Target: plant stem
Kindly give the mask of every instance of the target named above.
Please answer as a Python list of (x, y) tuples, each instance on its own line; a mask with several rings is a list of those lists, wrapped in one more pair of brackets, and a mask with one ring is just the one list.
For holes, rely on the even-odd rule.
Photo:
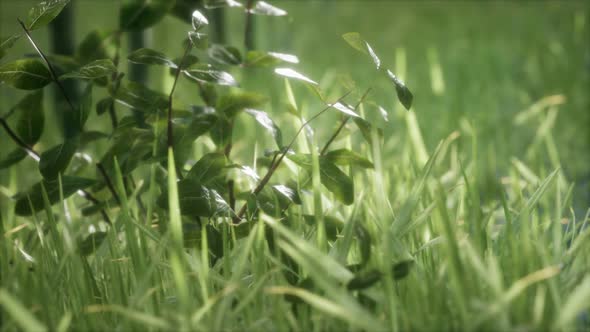
[(186, 47), (184, 54), (176, 71), (175, 76), (171, 90), (168, 98), (169, 106), (167, 122), (167, 145), (169, 148), (173, 148), (174, 141), (173, 140), (173, 128), (172, 124), (173, 102), (173, 95), (176, 88), (177, 84), (180, 74), (183, 69), (185, 60), (189, 53), (192, 47), (190, 43)]
[(247, 51), (254, 49), (254, 18), (250, 11), (254, 4), (254, 0), (248, 0), (246, 7), (245, 29), (244, 42), (245, 47)]
[[(314, 120), (332, 107), (333, 106), (329, 105), (323, 109), (308, 120), (303, 124), (300, 127), (289, 144), (279, 156), (275, 163), (272, 162), (266, 174), (260, 181), (256, 188), (251, 192), (255, 196), (262, 191), (273, 175), (288, 152), (294, 144), (297, 138), (304, 128)], [(246, 212), (247, 204), (244, 204), (233, 220), (234, 224), (238, 223)], [(349, 91), (339, 98), (336, 103), (342, 100), (351, 93)]]

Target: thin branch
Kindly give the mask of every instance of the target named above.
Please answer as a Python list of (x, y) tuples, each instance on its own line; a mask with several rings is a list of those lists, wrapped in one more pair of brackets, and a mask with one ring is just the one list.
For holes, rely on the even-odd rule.
[[(261, 192), (269, 181), (284, 158), (295, 143), (297, 138), (304, 128), (321, 115), (331, 108), (333, 104), (329, 104), (329, 105), (309, 119), (305, 123), (301, 125), (291, 141), (280, 155), (276, 161), (269, 166), (269, 169), (265, 175), (260, 181), (256, 188), (251, 192), (255, 196)], [(233, 220), (234, 224), (239, 223), (241, 219), (246, 212), (247, 204), (244, 204)], [(338, 103), (351, 93), (349, 91), (339, 98), (335, 103)]]
[[(334, 141), (346, 124), (350, 118), (350, 116), (345, 116), (340, 125), (334, 133), (327, 142), (322, 150), (321, 149), (320, 155), (324, 155), (327, 151), (332, 142)], [(356, 112), (358, 108), (364, 100), (371, 90), (371, 88), (368, 88), (354, 108), (355, 113)]]
[(67, 94), (64, 87), (58, 79), (56, 72), (54, 68), (44, 54), (40, 49), (32, 38), (29, 31), (21, 20), (17, 18), (17, 20), (23, 29), (28, 39), (42, 59), (43, 59), (47, 66), (54, 82), (58, 87), (72, 110), (75, 111), (76, 109)]
[(111, 192), (116, 201), (119, 205), (121, 204), (120, 199), (105, 169), (103, 165), (99, 162), (95, 164), (97, 165), (96, 166), (103, 177), (107, 186)]
[(253, 31), (253, 16), (250, 12), (250, 11), (254, 4), (254, 0), (248, 0), (247, 4), (246, 5), (246, 13), (244, 33), (245, 33), (244, 38), (244, 44), (247, 52), (254, 48)]
[(172, 88), (169, 95), (169, 101), (168, 99), (169, 105), (167, 125), (167, 144), (169, 148), (173, 148), (173, 128), (172, 124), (173, 102), (173, 95), (176, 88), (177, 84), (180, 74), (184, 67), (184, 62), (190, 51), (192, 47), (189, 42), (186, 48), (185, 52), (176, 71), (174, 80)]

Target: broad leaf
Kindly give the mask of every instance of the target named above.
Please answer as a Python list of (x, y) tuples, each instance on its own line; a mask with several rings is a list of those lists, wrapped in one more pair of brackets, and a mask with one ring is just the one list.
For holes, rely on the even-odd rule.
[(208, 53), (209, 57), (216, 62), (222, 64), (233, 65), (237, 65), (241, 64), (242, 60), (241, 54), (237, 48), (229, 46), (214, 44), (209, 48)]
[(414, 261), (412, 260), (405, 260), (394, 264), (392, 268), (392, 274), (395, 280), (400, 280), (408, 276), (413, 265), (414, 265)]
[(121, 30), (144, 30), (156, 24), (171, 10), (174, 5), (175, 1), (167, 0), (137, 0), (124, 4), (122, 8), (121, 8), (119, 21)]
[(59, 174), (65, 170), (69, 164), (79, 145), (79, 139), (68, 139), (63, 143), (53, 147), (41, 154), (39, 165), (39, 169), (44, 178), (49, 180), (57, 178)]
[(0, 38), (0, 59), (1, 59), (6, 55), (6, 51), (11, 48), (14, 44), (21, 36), (17, 34), (6, 37)]
[(96, 60), (85, 65), (74, 72), (68, 73), (60, 77), (60, 80), (72, 78), (77, 79), (92, 80), (101, 78), (112, 74), (117, 71), (111, 59), (103, 59), (101, 60)]
[(170, 59), (166, 57), (163, 53), (147, 48), (141, 48), (134, 51), (128, 55), (128, 60), (133, 63), (139, 64), (152, 65), (161, 65), (173, 68), (177, 68), (177, 65)]
[(325, 159), (330, 161), (337, 165), (346, 166), (351, 165), (355, 165), (364, 168), (374, 168), (373, 164), (368, 160), (360, 155), (347, 149), (336, 149), (338, 150), (329, 151), (324, 157)]
[(191, 20), (194, 31), (198, 31), (205, 26), (206, 26), (210, 23), (209, 22), (205, 16), (204, 16), (200, 11), (196, 10), (192, 12), (192, 18)]
[(34, 6), (29, 12), (28, 17), (26, 21), (26, 25), (29, 30), (34, 30), (44, 26), (51, 22), (51, 21), (56, 18), (63, 9), (69, 2), (69, 0), (45, 0)]
[(43, 131), (45, 118), (44, 116), (43, 103), (43, 90), (39, 90), (39, 91), (26, 95), (15, 107), (19, 115), (16, 126), (16, 131), (22, 141), (31, 146), (38, 142)]
[(387, 74), (391, 80), (394, 84), (396, 91), (398, 99), (407, 110), (411, 108), (413, 100), (413, 95), (409, 89), (406, 86), (403, 81), (398, 78), (389, 70), (387, 70)]
[(237, 86), (238, 84), (233, 76), (226, 72), (213, 69), (210, 65), (201, 66), (192, 67), (191, 69), (183, 70), (184, 75), (193, 80), (200, 83), (210, 83), (219, 85), (232, 86)]
[[(180, 207), (182, 215), (205, 217), (212, 217), (216, 215), (228, 215), (231, 209), (219, 194), (214, 190), (208, 189), (199, 182), (193, 179), (184, 179), (177, 183)], [(168, 209), (168, 194), (166, 188), (158, 200), (158, 205), (164, 209)]]
[(189, 31), (188, 34), (189, 39), (195, 48), (202, 50), (207, 49), (208, 45), (208, 36), (207, 34), (193, 31)]
[(283, 147), (282, 137), (282, 133), (280, 129), (269, 116), (266, 112), (256, 110), (252, 109), (245, 109), (245, 113), (246, 113), (254, 117), (258, 123), (268, 130), (274, 139), (279, 149)]
[(0, 160), (0, 169), (8, 168), (9, 167), (19, 162), (24, 159), (27, 155), (27, 152), (21, 148), (15, 148), (17, 149), (13, 150), (7, 154), (4, 158), (5, 159)]
[(231, 118), (238, 114), (241, 110), (248, 109), (259, 108), (263, 106), (268, 100), (266, 96), (260, 94), (249, 92), (235, 91), (228, 94), (224, 95), (219, 98), (216, 106), (216, 110), (221, 113), (225, 115), (226, 117)]
[(298, 80), (315, 85), (319, 84), (318, 83), (314, 81), (294, 70), (290, 68), (275, 68), (275, 73), (281, 76)]
[(102, 59), (111, 59), (115, 57), (116, 51), (114, 40), (115, 33), (96, 30), (89, 33), (82, 41), (79, 45), (76, 54), (76, 56), (82, 64), (86, 64), (92, 61)]
[(226, 157), (221, 153), (208, 153), (203, 156), (190, 170), (186, 176), (187, 179), (192, 179), (206, 185), (208, 182), (213, 180), (217, 177), (224, 175), (226, 171), (225, 167), (227, 162), (226, 161)]
[(36, 59), (21, 59), (0, 66), (0, 82), (4, 82), (18, 89), (29, 90), (33, 90), (42, 88), (51, 82), (52, 78), (49, 71), (42, 62)]
[(271, 5), (268, 3), (264, 1), (257, 1), (254, 7), (248, 10), (248, 13), (257, 15), (276, 16), (284, 16), (288, 13), (284, 10)]
[(375, 284), (381, 279), (382, 275), (380, 271), (375, 269), (372, 269), (367, 271), (357, 273), (353, 279), (348, 282), (347, 287), (348, 290), (360, 290), (368, 288)]
[(216, 8), (231, 7), (243, 7), (242, 3), (239, 2), (235, 0), (205, 0), (205, 8), (210, 9)]
[[(27, 192), (18, 194), (14, 197), (17, 201), (15, 207), (15, 214), (22, 216), (28, 216), (44, 208), (42, 193), (41, 182), (39, 182), (32, 186)], [(95, 184), (95, 180), (83, 178), (67, 176), (63, 176), (61, 179), (63, 198), (67, 198), (79, 190), (86, 188)], [(47, 193), (50, 204), (54, 204), (60, 201), (60, 184), (57, 178), (53, 180), (43, 180), (42, 183)], [(30, 199), (33, 209), (31, 210), (28, 197)]]
[(360, 118), (360, 115), (356, 114), (358, 113), (355, 113), (353, 108), (340, 102), (338, 102), (333, 104), (329, 104), (327, 105), (349, 116), (357, 118)]
[(147, 112), (149, 113), (168, 108), (168, 97), (162, 93), (152, 90), (137, 82), (130, 81), (126, 86), (120, 86), (114, 95), (110, 90), (112, 97), (119, 103), (127, 107), (143, 112)]
[(259, 67), (274, 66), (284, 62), (296, 64), (299, 63), (298, 57), (294, 55), (274, 52), (252, 51), (247, 51), (246, 57), (244, 65), (253, 67), (255, 66)]

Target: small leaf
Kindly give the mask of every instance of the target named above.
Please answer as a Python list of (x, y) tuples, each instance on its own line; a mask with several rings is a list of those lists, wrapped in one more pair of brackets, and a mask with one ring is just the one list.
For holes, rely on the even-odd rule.
[(361, 118), (359, 117), (361, 116), (354, 112), (353, 108), (344, 104), (340, 102), (338, 102), (333, 104), (329, 104), (327, 105), (349, 116), (357, 118)]
[(106, 97), (97, 102), (96, 107), (96, 111), (97, 115), (101, 115), (108, 111), (112, 106), (115, 100), (111, 97)]
[(291, 63), (295, 64), (299, 63), (298, 57), (294, 55), (274, 52), (252, 51), (248, 51), (246, 55), (245, 66), (256, 66), (261, 67), (270, 66), (274, 66), (283, 62)]
[(163, 53), (147, 48), (141, 48), (134, 51), (128, 55), (128, 60), (133, 63), (139, 64), (152, 65), (161, 65), (173, 68), (177, 68), (177, 65), (170, 59), (166, 57)]
[[(344, 227), (344, 223), (341, 219), (328, 215), (324, 215), (323, 217), (326, 233), (327, 238), (332, 241), (335, 241), (340, 233), (341, 233)], [(313, 227), (317, 227), (317, 223), (315, 215), (303, 215), (304, 219), (307, 224)]]
[(98, 79), (103, 77), (108, 76), (117, 71), (117, 69), (114, 65), (111, 59), (103, 59), (101, 60), (96, 60), (85, 65), (74, 72), (69, 73), (61, 76), (60, 80), (71, 78), (78, 79), (91, 80)]
[(1, 59), (6, 55), (6, 51), (11, 48), (14, 44), (21, 36), (17, 34), (6, 37), (0, 38), (0, 59)]
[(196, 10), (192, 12), (192, 26), (194, 30), (194, 31), (198, 31), (205, 26), (206, 26), (210, 23), (209, 22), (205, 16), (204, 16), (200, 11)]
[(343, 166), (354, 165), (364, 168), (374, 168), (373, 163), (358, 154), (347, 149), (339, 149), (328, 152), (324, 157), (335, 164)]
[(354, 231), (359, 247), (361, 259), (360, 264), (361, 268), (366, 265), (370, 259), (372, 248), (371, 250), (372, 241), (371, 237), (367, 229), (361, 223), (357, 222), (354, 227)]
[(368, 288), (372, 286), (380, 280), (382, 275), (381, 272), (375, 269), (371, 269), (371, 270), (364, 272), (357, 273), (354, 278), (349, 281), (347, 285), (347, 290), (360, 290)]
[(365, 45), (369, 54), (371, 57), (375, 65), (378, 70), (381, 68), (381, 61), (376, 54), (372, 48), (369, 44), (365, 42)]
[(76, 54), (76, 56), (83, 65), (95, 60), (106, 59), (111, 59), (115, 57), (116, 51), (116, 47), (114, 42), (114, 38), (115, 33), (103, 31), (95, 30), (86, 35), (86, 36), (79, 45)]
[(144, 30), (156, 24), (171, 10), (174, 5), (175, 1), (165, 0), (146, 0), (142, 1), (135, 1), (124, 4), (120, 11), (120, 18), (119, 16), (120, 28), (123, 30)]
[(88, 235), (84, 240), (79, 243), (78, 248), (82, 256), (88, 256), (94, 253), (100, 246), (108, 236), (108, 232), (95, 232)]
[(350, 46), (363, 53), (368, 54), (366, 47), (367, 44), (365, 42), (361, 37), (359, 33), (355, 32), (350, 32), (342, 35), (342, 37)]
[(226, 161), (226, 157), (221, 153), (208, 153), (203, 156), (190, 170), (186, 176), (187, 179), (192, 179), (197, 181), (203, 184), (207, 184), (210, 181), (217, 177), (224, 175), (225, 171)]
[(240, 7), (244, 6), (239, 2), (234, 0), (206, 0), (205, 3), (205, 8), (210, 9), (216, 8), (231, 7)]
[(266, 112), (256, 110), (252, 109), (245, 109), (245, 112), (255, 118), (257, 122), (269, 131), (274, 139), (279, 149), (283, 147), (282, 138), (282, 133), (280, 129), (269, 116)]
[(396, 91), (398, 99), (407, 110), (410, 110), (413, 100), (413, 95), (403, 82), (398, 78), (389, 70), (387, 70), (387, 74), (391, 80), (394, 84)]
[(81, 97), (80, 106), (75, 120), (78, 126), (77, 131), (78, 133), (82, 132), (92, 109), (92, 84), (88, 84), (85, 89)]
[(39, 169), (44, 178), (49, 180), (57, 178), (57, 176), (65, 170), (69, 164), (78, 147), (79, 143), (79, 139), (68, 139), (62, 144), (57, 145), (42, 153), (40, 157)]
[(247, 109), (259, 108), (263, 106), (269, 100), (266, 96), (260, 94), (249, 92), (235, 91), (224, 95), (219, 98), (216, 106), (216, 110), (221, 113), (225, 115), (227, 118), (231, 118), (238, 114), (241, 111)]
[[(182, 215), (205, 217), (211, 217), (217, 214), (224, 214), (229, 212), (229, 207), (227, 204), (216, 191), (208, 189), (199, 182), (193, 179), (184, 179), (177, 183), (180, 207)], [(158, 204), (161, 208), (166, 209), (168, 208), (167, 188), (158, 199)]]
[(400, 280), (408, 276), (412, 266), (413, 266), (414, 262), (413, 260), (404, 260), (393, 265), (393, 267), (392, 274), (395, 280)]
[(337, 199), (346, 205), (352, 204), (354, 200), (354, 184), (351, 178), (343, 172), (335, 165), (331, 162), (326, 160), (320, 160), (320, 172), (321, 174), (320, 179), (322, 184), (331, 192), (332, 192)]
[(285, 185), (273, 185), (272, 188), (274, 191), (286, 198), (294, 204), (301, 205), (302, 203), (301, 199), (297, 191), (297, 190)]
[(36, 59), (21, 59), (0, 66), (0, 82), (4, 82), (18, 89), (29, 90), (35, 90), (44, 87), (52, 81), (51, 75), (49, 71), (42, 62)]
[(206, 65), (186, 70), (183, 70), (184, 75), (193, 80), (200, 83), (210, 83), (219, 85), (230, 86), (237, 86), (238, 84), (232, 75), (226, 72), (213, 69), (210, 65)]
[(276, 16), (284, 16), (288, 13), (284, 10), (271, 5), (268, 3), (264, 1), (257, 1), (254, 7), (248, 10), (248, 13), (257, 15)]
[[(370, 144), (374, 143), (373, 142), (372, 137), (373, 125), (367, 121), (361, 118), (353, 118), (353, 120), (361, 132), (363, 138)], [(379, 137), (382, 138), (383, 136), (383, 130), (380, 128), (376, 128)]]
[[(25, 193), (21, 193), (16, 196), (17, 201), (15, 207), (15, 214), (22, 216), (27, 216), (44, 208), (41, 185), (41, 181), (34, 185)], [(86, 188), (95, 184), (96, 180), (67, 176), (63, 176), (61, 180), (63, 195), (64, 199), (77, 192), (78, 190)], [(53, 180), (43, 180), (42, 183), (47, 193), (50, 204), (54, 204), (60, 201), (60, 189), (58, 179)], [(27, 196), (30, 197), (33, 209), (32, 211)]]
[(63, 9), (69, 2), (69, 0), (45, 0), (34, 6), (29, 12), (26, 24), (28, 30), (34, 30), (44, 26), (51, 22), (51, 21), (56, 18)]
[(125, 86), (120, 86), (116, 93), (111, 95), (119, 103), (127, 107), (143, 112), (148, 112), (150, 113), (159, 110), (167, 109), (168, 105), (167, 96), (163, 94), (145, 87), (143, 84), (131, 81)]
[(209, 48), (208, 53), (209, 57), (216, 62), (221, 64), (234, 65), (238, 65), (242, 63), (242, 58), (240, 53), (238, 49), (234, 47), (215, 44)]
[(13, 150), (7, 154), (4, 158), (5, 159), (0, 160), (0, 169), (4, 169), (9, 167), (19, 162), (24, 159), (27, 155), (27, 152), (21, 148), (15, 148), (17, 149)]
[(207, 34), (193, 31), (189, 31), (188, 34), (189, 39), (195, 48), (202, 50), (207, 49), (208, 45), (208, 36)]
[(44, 118), (43, 101), (43, 90), (39, 90), (39, 91), (26, 95), (15, 107), (19, 114), (16, 126), (16, 131), (22, 141), (31, 146), (38, 142), (43, 131), (45, 116)]
[(294, 70), (290, 68), (276, 68), (275, 71), (276, 74), (289, 78), (290, 78), (303, 81), (310, 84), (317, 85), (318, 83), (301, 74)]

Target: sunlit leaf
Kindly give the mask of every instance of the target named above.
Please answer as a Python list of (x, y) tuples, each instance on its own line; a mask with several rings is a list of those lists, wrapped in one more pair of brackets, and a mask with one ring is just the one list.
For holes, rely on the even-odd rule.
[[(177, 182), (179, 200), (180, 208), (182, 215), (205, 217), (211, 217), (218, 214), (222, 215), (229, 212), (229, 207), (227, 204), (216, 191), (209, 189), (194, 179), (185, 179)], [(164, 190), (158, 201), (158, 205), (164, 209), (168, 209), (168, 203), (167, 190)]]
[(298, 57), (294, 55), (274, 52), (254, 51), (248, 51), (246, 55), (245, 64), (247, 66), (257, 66), (261, 67), (270, 66), (274, 66), (284, 62), (296, 64), (299, 63)]
[(219, 85), (232, 86), (237, 86), (238, 84), (234, 77), (230, 74), (226, 72), (214, 69), (209, 65), (193, 67), (191, 69), (183, 70), (183, 74), (187, 77), (197, 82), (204, 83), (210, 83)]
[(227, 7), (240, 7), (244, 6), (239, 2), (234, 0), (205, 0), (205, 8), (209, 9)]
[(294, 70), (290, 68), (275, 68), (275, 73), (281, 76), (294, 79), (303, 81), (310, 84), (317, 85), (318, 83), (314, 81)]
[(186, 176), (187, 179), (193, 179), (205, 185), (210, 181), (219, 176), (224, 175), (225, 171), (225, 166), (227, 162), (224, 154), (220, 153), (208, 153), (203, 156), (189, 171)]
[(157, 23), (171, 10), (174, 5), (175, 1), (165, 0), (145, 0), (139, 1), (128, 2), (123, 5), (120, 11), (119, 21), (121, 30), (142, 30), (151, 27)]
[(365, 45), (369, 54), (373, 61), (377, 69), (380, 69), (381, 67), (381, 61), (372, 48), (369, 44), (365, 42)]
[(255, 118), (257, 122), (269, 131), (274, 139), (279, 149), (283, 146), (282, 139), (282, 133), (280, 129), (269, 116), (266, 112), (256, 110), (252, 109), (245, 109), (245, 112)]
[[(23, 216), (27, 216), (44, 208), (41, 186), (41, 182), (38, 182), (30, 188), (27, 192), (18, 194), (14, 197), (17, 201), (15, 207), (15, 214)], [(78, 190), (86, 188), (95, 184), (96, 180), (69, 176), (63, 176), (61, 179), (63, 198), (66, 198), (77, 192)], [(53, 180), (43, 180), (43, 185), (47, 193), (50, 204), (54, 204), (60, 201), (60, 184), (57, 178)], [(27, 196), (30, 197), (33, 209), (31, 210)]]
[(156, 65), (161, 65), (173, 68), (177, 68), (177, 65), (170, 59), (166, 57), (163, 53), (147, 48), (141, 48), (134, 51), (127, 56), (129, 61), (137, 64)]
[(46, 25), (56, 18), (63, 9), (69, 2), (69, 0), (46, 0), (42, 1), (36, 5), (29, 11), (28, 16), (26, 21), (26, 25), (29, 30), (33, 30), (37, 29)]
[(17, 34), (6, 37), (0, 38), (0, 59), (1, 59), (6, 55), (6, 51), (11, 48), (14, 44), (21, 36)]
[(329, 106), (349, 116), (357, 118), (360, 118), (360, 115), (356, 114), (358, 113), (355, 113), (353, 108), (340, 102), (336, 102), (338, 103), (330, 104), (329, 105)]
[(61, 76), (60, 80), (72, 78), (76, 79), (91, 80), (98, 79), (104, 77), (109, 76), (117, 70), (111, 59), (103, 59), (101, 60), (96, 60), (87, 64), (76, 71)]
[(1, 65), (0, 68), (0, 81), (10, 85), (18, 89), (29, 90), (41, 89), (52, 81), (51, 75), (49, 71), (42, 62), (36, 59), (21, 59)]
[(413, 95), (403, 82), (398, 78), (389, 70), (387, 70), (387, 74), (391, 80), (394, 84), (398, 98), (404, 107), (408, 110), (411, 108), (413, 100)]
[(192, 12), (192, 26), (194, 30), (194, 31), (198, 31), (205, 26), (206, 26), (210, 23), (209, 22), (205, 16), (204, 16), (200, 11), (196, 10)]
[(296, 189), (290, 187), (285, 185), (273, 185), (272, 188), (274, 191), (286, 198), (294, 204), (301, 205), (302, 203), (301, 199)]
[(210, 47), (208, 51), (208, 54), (210, 58), (218, 63), (222, 64), (233, 65), (238, 65), (242, 62), (242, 58), (240, 53), (238, 49), (234, 47), (215, 44)]
[(79, 139), (68, 139), (63, 143), (53, 147), (41, 154), (39, 165), (39, 169), (44, 178), (49, 180), (57, 178), (57, 176), (65, 170), (69, 164), (79, 145)]
[(208, 45), (208, 36), (207, 34), (193, 31), (189, 31), (188, 34), (189, 39), (195, 48), (202, 50), (207, 49)]
[(360, 155), (354, 152), (347, 149), (338, 149), (336, 150), (332, 150), (325, 154), (324, 158), (334, 163), (334, 164), (343, 166), (354, 165), (364, 168), (373, 168), (373, 164), (368, 160)]
[(284, 10), (274, 6), (264, 1), (257, 1), (254, 7), (247, 11), (251, 14), (259, 15), (274, 16), (284, 16), (288, 13)]
[(342, 35), (342, 38), (352, 47), (366, 54), (368, 54), (366, 47), (366, 43), (362, 38), (359, 33), (355, 32), (350, 32)]

